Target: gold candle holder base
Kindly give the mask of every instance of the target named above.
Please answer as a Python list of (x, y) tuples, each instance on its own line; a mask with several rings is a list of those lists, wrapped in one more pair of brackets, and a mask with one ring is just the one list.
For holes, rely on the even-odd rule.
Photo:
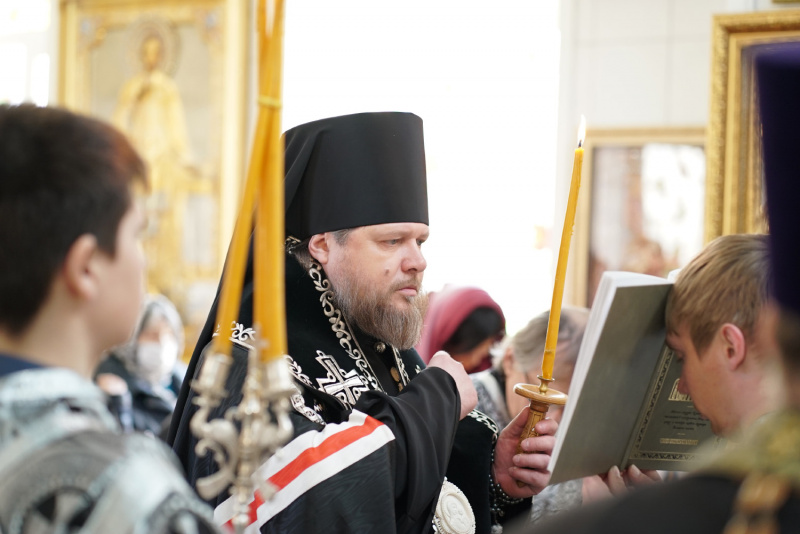
[[(544, 419), (549, 409), (550, 405), (563, 405), (566, 403), (568, 396), (560, 391), (549, 389), (548, 384), (552, 379), (548, 380), (538, 376), (542, 382), (540, 386), (519, 383), (514, 386), (514, 392), (530, 400), (529, 415), (517, 446), (517, 454), (524, 453), (521, 446), (521, 442), (528, 437), (539, 435), (534, 430), (534, 426), (540, 421)], [(518, 480), (517, 484), (520, 488), (526, 485)]]

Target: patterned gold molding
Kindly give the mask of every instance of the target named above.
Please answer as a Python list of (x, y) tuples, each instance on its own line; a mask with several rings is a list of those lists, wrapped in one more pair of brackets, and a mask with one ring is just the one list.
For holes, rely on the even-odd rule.
[(754, 98), (751, 66), (744, 53), (751, 46), (800, 40), (800, 10), (792, 10), (715, 16), (713, 20), (712, 43), (711, 102), (706, 152), (707, 166), (705, 230), (705, 242), (723, 234), (761, 232), (765, 231), (762, 206), (759, 140), (753, 113)]

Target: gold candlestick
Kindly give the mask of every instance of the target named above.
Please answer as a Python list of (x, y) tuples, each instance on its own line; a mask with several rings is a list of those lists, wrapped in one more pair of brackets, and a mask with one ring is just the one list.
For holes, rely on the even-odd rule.
[[(569, 397), (565, 394), (556, 390), (548, 389), (542, 394), (540, 386), (519, 383), (514, 386), (514, 392), (530, 400), (530, 409), (527, 421), (517, 448), (517, 453), (523, 453), (520, 442), (528, 437), (539, 435), (533, 429), (536, 424), (545, 418), (551, 404), (563, 406)], [(545, 385), (548, 381), (540, 376), (538, 377)]]

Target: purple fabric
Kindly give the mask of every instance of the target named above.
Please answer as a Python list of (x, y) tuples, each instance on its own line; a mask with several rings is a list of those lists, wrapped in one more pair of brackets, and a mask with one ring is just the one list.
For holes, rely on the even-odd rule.
[(762, 124), (764, 173), (771, 246), (773, 277), (773, 290), (780, 305), (800, 314), (800, 245), (800, 221), (797, 214), (800, 209), (800, 148), (798, 141), (800, 130), (800, 43), (785, 43), (765, 48), (755, 58), (759, 105)]

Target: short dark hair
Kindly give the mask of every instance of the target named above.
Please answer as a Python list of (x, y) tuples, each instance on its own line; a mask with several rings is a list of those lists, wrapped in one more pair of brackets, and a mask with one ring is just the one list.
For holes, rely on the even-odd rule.
[(473, 349), (486, 340), (492, 338), (501, 339), (505, 332), (505, 325), (504, 318), (494, 308), (486, 307), (478, 307), (467, 316), (444, 344), (442, 349), (451, 354), (462, 354)]
[(145, 182), (145, 164), (124, 136), (108, 124), (58, 108), (42, 108), (27, 104), (18, 106), (0, 105), (0, 324), (17, 334), (21, 334), (33, 319), (46, 298), (55, 274), (75, 240), (85, 234), (94, 234), (101, 250), (113, 256), (116, 248), (116, 235), (120, 221), (132, 204), (131, 184), (136, 181)]

